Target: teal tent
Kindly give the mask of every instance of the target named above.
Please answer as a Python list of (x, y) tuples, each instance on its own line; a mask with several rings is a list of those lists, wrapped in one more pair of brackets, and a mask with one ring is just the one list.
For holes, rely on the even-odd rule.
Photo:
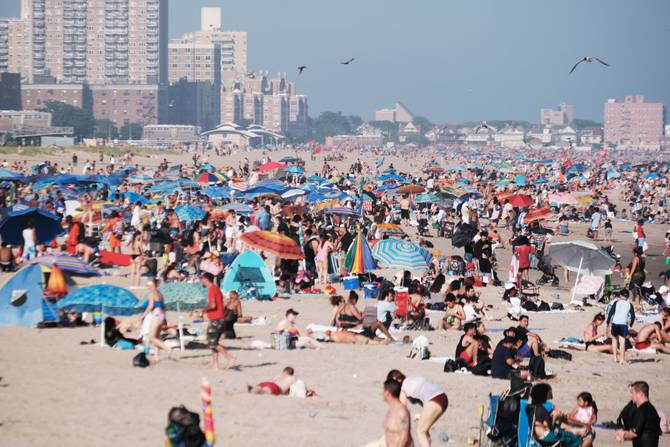
[(58, 315), (51, 305), (44, 300), (44, 279), (41, 267), (37, 263), (17, 271), (0, 290), (0, 326), (34, 326), (41, 322), (46, 321), (56, 320)]
[(276, 285), (273, 277), (262, 258), (256, 252), (248, 251), (239, 255), (231, 265), (223, 280), (222, 286), (222, 290), (226, 292), (233, 291), (237, 291), (241, 298), (247, 298), (272, 299), (275, 295), (277, 291)]

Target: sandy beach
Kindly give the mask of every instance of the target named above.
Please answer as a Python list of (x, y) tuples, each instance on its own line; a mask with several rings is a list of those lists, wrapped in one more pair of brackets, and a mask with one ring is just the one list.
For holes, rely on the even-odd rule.
[[(300, 311), (297, 324), (302, 331), (308, 323), (328, 324), (332, 309), (327, 298), (295, 295), (289, 300), (243, 302), (245, 315), (271, 317), (270, 326), (236, 326), (239, 339), (223, 341), (237, 359), (236, 370), (211, 371), (209, 349), (173, 350), (171, 358), (145, 369), (132, 368), (133, 351), (119, 351), (79, 342), (99, 339), (98, 328), (54, 329), (0, 328), (0, 446), (161, 446), (169, 408), (182, 404), (195, 411), (200, 411), (199, 382), (204, 375), (212, 383), (217, 446), (293, 445), (298, 446), (359, 446), (381, 437), (386, 406), (382, 400), (382, 384), (388, 370), (396, 368), (407, 374), (419, 374), (444, 388), (449, 398), (449, 409), (432, 430), (433, 445), (466, 445), (467, 439), (479, 437), (478, 405), (488, 403), (488, 394), (504, 392), (508, 385), (505, 381), (459, 373), (444, 374), (443, 363), (408, 359), (409, 345), (359, 346), (326, 343), (318, 350), (253, 350), (248, 347), (253, 340), (270, 341), (270, 332), (289, 307)], [(547, 367), (558, 376), (551, 380), (556, 407), (566, 412), (573, 409), (578, 392), (591, 391), (599, 407), (599, 422), (614, 420), (629, 398), (627, 384), (636, 380), (648, 380), (655, 408), (670, 414), (670, 378), (667, 374), (669, 356), (631, 353), (631, 365), (617, 365), (609, 355), (572, 351), (573, 361), (547, 359)], [(588, 306), (584, 312), (530, 313), (530, 327), (554, 348), (561, 337), (579, 336), (598, 308)], [(245, 386), (273, 378), (284, 366), (294, 366), (297, 376), (318, 393), (318, 397), (303, 399), (245, 394)], [(669, 226), (647, 225), (649, 278), (656, 279), (663, 263), (663, 235)], [(431, 341), (430, 350), (434, 357), (452, 356), (460, 333), (436, 330), (406, 333), (412, 336), (423, 334)], [(632, 221), (614, 221), (615, 246), (625, 266), (630, 260)], [(405, 172), (418, 172), (429, 157), (422, 153), (410, 158), (389, 157), (385, 160)], [(504, 315), (507, 309), (501, 299), (503, 288), (479, 287), (484, 303), (494, 305), (493, 315)], [(211, 164), (237, 166), (246, 155), (251, 161), (262, 158), (260, 150), (223, 157), (209, 156)], [(570, 301), (570, 287), (562, 283), (560, 288), (542, 287), (541, 297), (549, 302), (557, 292), (565, 305)], [(78, 284), (101, 283), (128, 285), (128, 278), (119, 274), (89, 279), (77, 279)], [(506, 320), (485, 322), (495, 343), (501, 339), (500, 330), (516, 324)], [(462, 254), (447, 239), (430, 239), (443, 254)], [(614, 431), (599, 430), (595, 445), (614, 445)], [(308, 174), (321, 169), (323, 154), (312, 160), (302, 152)], [(510, 249), (498, 250), (500, 276), (504, 275), (510, 260)], [(170, 163), (190, 163), (191, 154), (165, 154)], [(135, 157), (141, 165), (158, 166), (163, 156)], [(585, 239), (586, 224), (571, 225), (572, 238)], [(61, 163), (69, 161), (70, 151), (46, 158)], [(97, 159), (97, 154), (79, 153), (80, 167), (89, 159)], [(335, 164), (344, 170), (358, 157), (353, 156)], [(294, 152), (272, 152), (273, 161)], [(168, 322), (177, 322), (177, 314), (168, 313)], [(6, 160), (25, 159), (20, 155), (6, 155)], [(451, 440), (445, 444), (439, 438), (446, 432)], [(670, 445), (670, 437), (663, 436), (660, 445)], [(418, 406), (409, 406), (413, 416), (421, 411)], [(537, 271), (531, 272), (531, 280), (540, 276)], [(136, 290), (138, 297), (144, 297), (145, 290)], [(39, 159), (28, 159), (29, 166)], [(2, 274), (0, 283), (9, 277)]]

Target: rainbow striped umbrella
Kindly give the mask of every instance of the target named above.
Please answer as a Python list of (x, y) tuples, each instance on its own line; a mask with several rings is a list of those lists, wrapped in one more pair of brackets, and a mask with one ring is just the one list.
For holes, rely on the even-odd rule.
[(207, 379), (203, 377), (200, 389), (203, 414), (203, 421), (206, 443), (208, 447), (214, 446), (215, 438), (213, 414), (211, 398), (212, 393), (211, 388)]
[(240, 240), (251, 247), (255, 248), (262, 251), (270, 253), (282, 259), (303, 259), (304, 257), (300, 248), (294, 240), (283, 234), (262, 230), (244, 233), (240, 236)]
[(374, 259), (370, 248), (367, 242), (363, 237), (360, 229), (359, 228), (357, 236), (351, 245), (346, 255), (344, 264), (347, 270), (351, 274), (360, 274), (377, 268), (376, 263)]
[(50, 268), (57, 267), (64, 271), (67, 271), (71, 273), (86, 276), (99, 276), (100, 274), (96, 268), (75, 257), (62, 255), (44, 255), (36, 258), (26, 263), (25, 265), (39, 264)]

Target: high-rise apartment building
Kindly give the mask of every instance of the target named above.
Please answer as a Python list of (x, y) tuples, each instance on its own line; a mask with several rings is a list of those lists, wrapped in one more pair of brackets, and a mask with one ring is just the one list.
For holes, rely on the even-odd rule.
[[(10, 59), (15, 56), (25, 61), (19, 69), (7, 67), (21, 73), (23, 79), (29, 83), (40, 83), (45, 82), (71, 84), (81, 83), (96, 84), (156, 84), (167, 82), (167, 31), (168, 0), (22, 0), (21, 19), (5, 21), (8, 25), (7, 36), (24, 34), (19, 46), (8, 43)], [(14, 31), (8, 28), (15, 22), (20, 22), (14, 24)]]
[(0, 19), (0, 72), (20, 73), (24, 82), (28, 79), (32, 70), (31, 59), (29, 55), (31, 51), (29, 34), (28, 33), (28, 23), (26, 20), (13, 18), (15, 19)]
[(604, 106), (604, 126), (605, 142), (627, 148), (658, 149), (664, 132), (664, 103), (646, 103), (643, 96), (627, 96), (623, 102), (618, 102), (614, 99), (609, 99)]

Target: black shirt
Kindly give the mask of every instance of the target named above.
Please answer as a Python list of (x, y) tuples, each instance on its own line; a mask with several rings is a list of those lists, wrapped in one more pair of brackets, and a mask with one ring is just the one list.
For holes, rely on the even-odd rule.
[(348, 250), (350, 246), (353, 241), (353, 236), (347, 231), (340, 239), (340, 243), (343, 251), (346, 253)]
[(493, 354), (491, 368), (491, 376), (494, 378), (508, 379), (509, 375), (513, 368), (507, 362), (508, 359), (513, 359), (515, 354), (513, 348), (504, 346), (501, 341), (496, 347)]
[(522, 345), (527, 343), (528, 339), (528, 330), (525, 328), (518, 326), (515, 329), (516, 338), (521, 340), (523, 341)]
[(634, 413), (632, 425), (630, 430), (638, 435), (632, 442), (634, 447), (657, 447), (661, 433), (660, 424), (660, 418), (656, 410), (652, 404), (647, 401), (638, 407)]

